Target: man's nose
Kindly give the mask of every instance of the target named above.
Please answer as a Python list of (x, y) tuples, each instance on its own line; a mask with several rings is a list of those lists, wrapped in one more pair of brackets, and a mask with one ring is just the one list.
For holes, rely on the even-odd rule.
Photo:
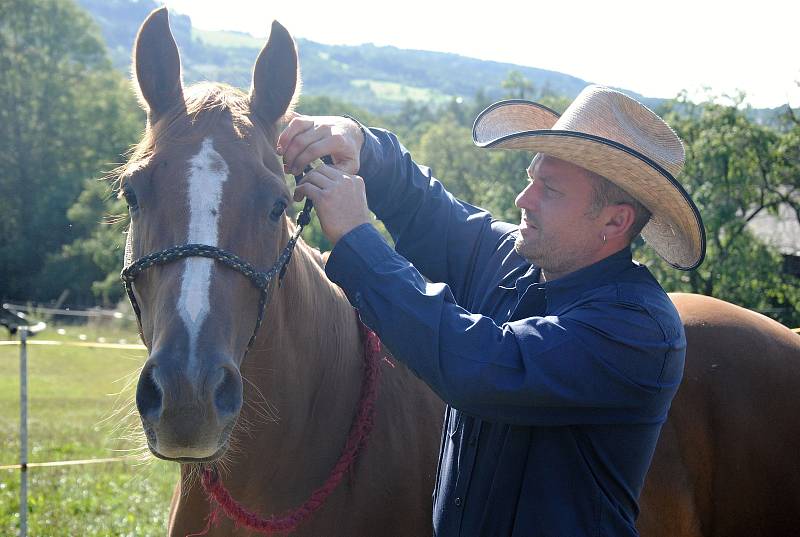
[(531, 198), (532, 192), (532, 188), (533, 184), (529, 183), (517, 196), (515, 199), (515, 206), (520, 209), (526, 209), (530, 207)]

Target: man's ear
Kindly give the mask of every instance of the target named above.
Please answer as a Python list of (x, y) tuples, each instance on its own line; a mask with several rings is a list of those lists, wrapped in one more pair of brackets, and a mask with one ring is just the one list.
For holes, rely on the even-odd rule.
[(604, 227), (604, 233), (607, 240), (614, 239), (621, 237), (628, 238), (636, 216), (634, 208), (630, 204), (624, 203), (613, 204), (603, 208), (601, 215), (605, 222)]

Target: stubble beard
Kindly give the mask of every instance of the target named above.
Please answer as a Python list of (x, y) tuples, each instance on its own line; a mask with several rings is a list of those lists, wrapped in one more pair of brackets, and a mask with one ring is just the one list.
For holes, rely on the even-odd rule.
[(541, 261), (539, 253), (533, 244), (525, 239), (520, 231), (515, 240), (514, 249), (516, 253), (527, 261), (540, 266), (539, 261)]
[(579, 257), (577, 252), (571, 251), (567, 245), (559, 244), (555, 239), (548, 240), (541, 230), (537, 230), (538, 232), (535, 237), (526, 239), (521, 232), (517, 235), (514, 245), (515, 252), (529, 262), (538, 267), (542, 268), (545, 273), (554, 274), (563, 274), (571, 272), (575, 269), (576, 262)]
[(541, 231), (538, 229), (535, 237), (525, 238), (521, 232), (517, 236), (515, 240), (514, 246), (515, 252), (527, 261), (546, 270), (560, 264), (559, 256), (557, 248), (547, 248), (547, 242), (542, 235)]

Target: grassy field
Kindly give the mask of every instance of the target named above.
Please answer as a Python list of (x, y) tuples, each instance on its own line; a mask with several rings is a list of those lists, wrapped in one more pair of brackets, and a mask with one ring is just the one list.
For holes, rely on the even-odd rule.
[(442, 104), (447, 102), (454, 97), (428, 88), (420, 88), (392, 82), (372, 80), (354, 79), (349, 83), (356, 88), (367, 87), (376, 95), (383, 99), (391, 101), (400, 102), (410, 101)]
[[(29, 462), (39, 462), (114, 457), (141, 453), (136, 415), (123, 419), (131, 405), (135, 381), (145, 357), (144, 351), (30, 345), (28, 349), (29, 421)], [(81, 466), (33, 468), (28, 470), (29, 503), (28, 534), (37, 537), (92, 536), (165, 536), (169, 500), (178, 474), (177, 465), (149, 458), (144, 461), (131, 461)], [(0, 466), (17, 463), (19, 459), (19, 347), (0, 345)], [(125, 339), (128, 343), (139, 343), (135, 332), (106, 325), (87, 326), (61, 326), (65, 333), (61, 334), (50, 328), (36, 336), (34, 340), (93, 341), (103, 338), (111, 344)], [(0, 535), (15, 536), (19, 530), (19, 470), (0, 470)], [(0, 340), (10, 338), (2, 331)]]

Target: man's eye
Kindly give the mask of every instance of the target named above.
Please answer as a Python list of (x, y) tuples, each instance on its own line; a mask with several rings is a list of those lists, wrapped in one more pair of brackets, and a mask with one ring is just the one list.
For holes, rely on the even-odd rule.
[(547, 193), (550, 197), (559, 197), (563, 194), (561, 192), (550, 187), (546, 187)]
[(270, 219), (276, 222), (280, 219), (284, 212), (287, 206), (286, 202), (282, 200), (276, 202), (270, 214)]

